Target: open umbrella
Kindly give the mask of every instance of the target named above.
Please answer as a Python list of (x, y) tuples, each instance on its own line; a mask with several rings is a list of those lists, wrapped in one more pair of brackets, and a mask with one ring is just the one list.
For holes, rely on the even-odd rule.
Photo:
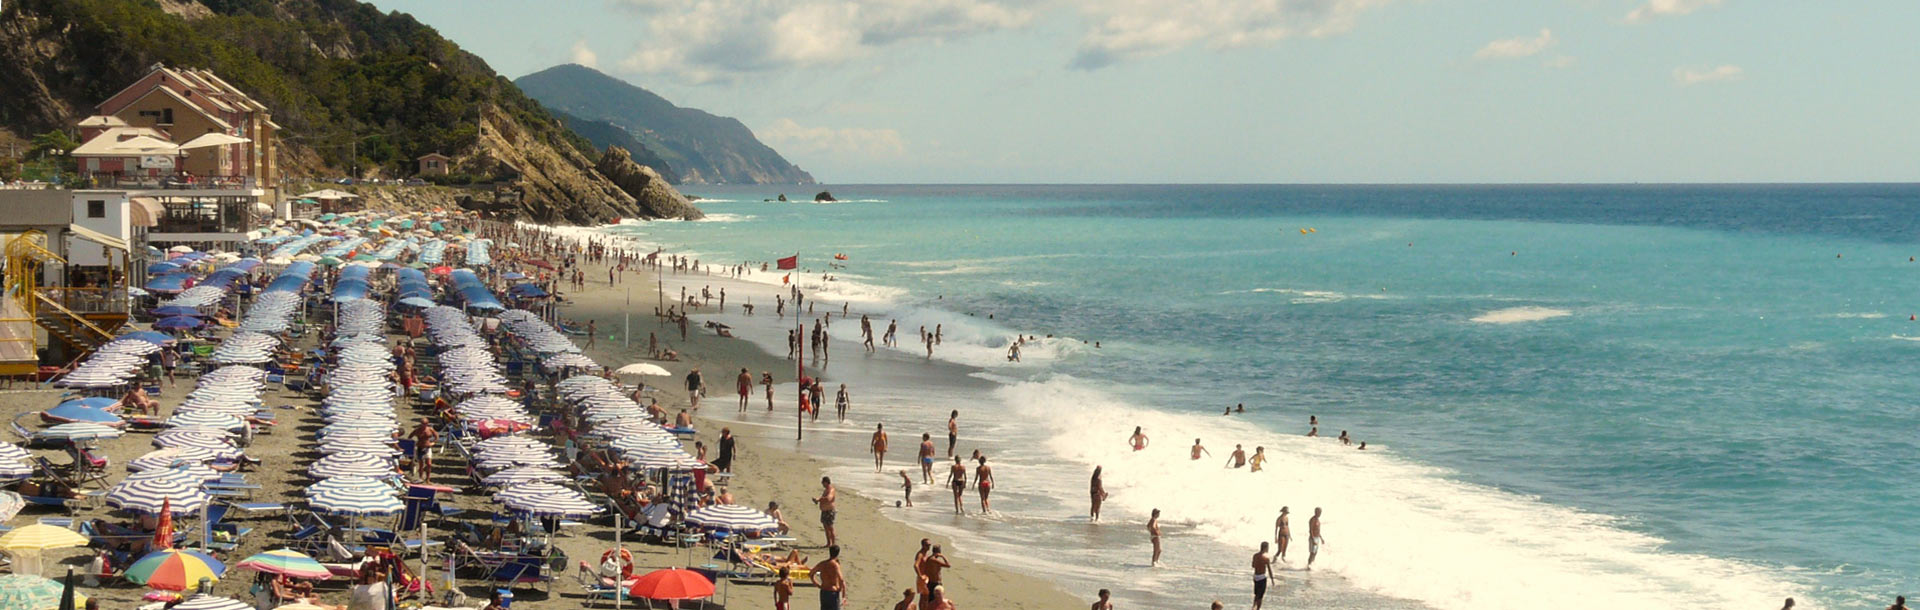
[(649, 363), (634, 363), (618, 368), (615, 373), (625, 375), (662, 376), (672, 376), (671, 372), (657, 365)]
[(251, 610), (251, 605), (234, 599), (206, 594), (197, 594), (177, 605), (170, 610)]
[(161, 317), (182, 316), (193, 316), (198, 317), (207, 315), (196, 308), (178, 305), (166, 306), (156, 308), (150, 311), (153, 315)]
[[(45, 610), (57, 608), (61, 603), (64, 587), (60, 582), (37, 575), (17, 574), (0, 575), (0, 609)], [(75, 593), (75, 603), (85, 603), (86, 596)]]
[(148, 554), (126, 568), (125, 576), (128, 580), (154, 589), (184, 591), (193, 588), (203, 578), (217, 581), (227, 568), (222, 562), (202, 552), (178, 549), (169, 549)]
[(115, 339), (116, 341), (123, 340), (137, 340), (144, 341), (158, 345), (164, 345), (176, 342), (174, 337), (161, 333), (149, 331), (137, 331), (120, 336)]
[(68, 423), (53, 426), (35, 433), (36, 438), (67, 441), (105, 439), (118, 438), (124, 434), (121, 430), (111, 427), (93, 423)]
[(648, 573), (635, 580), (628, 593), (635, 597), (656, 600), (676, 600), (699, 599), (710, 597), (715, 593), (714, 583), (706, 577), (694, 571), (674, 568)]
[(686, 514), (685, 521), (696, 526), (712, 530), (725, 530), (739, 532), (756, 532), (777, 531), (779, 524), (769, 515), (753, 508), (732, 504), (717, 504), (697, 509)]
[(71, 401), (47, 410), (42, 413), (43, 419), (63, 423), (89, 423), (117, 427), (123, 425), (124, 421), (117, 415), (99, 408), (76, 404), (77, 401)]
[(70, 529), (44, 524), (34, 524), (18, 528), (0, 536), (0, 550), (13, 551), (33, 551), (83, 546), (89, 543), (89, 539)]
[(195, 317), (187, 316), (175, 316), (160, 319), (152, 324), (153, 328), (158, 329), (172, 330), (179, 329), (193, 329), (205, 325), (205, 321)]
[(267, 573), (284, 575), (295, 578), (312, 579), (325, 579), (331, 577), (331, 572), (323, 565), (311, 557), (291, 549), (278, 549), (252, 555), (235, 564), (236, 567)]

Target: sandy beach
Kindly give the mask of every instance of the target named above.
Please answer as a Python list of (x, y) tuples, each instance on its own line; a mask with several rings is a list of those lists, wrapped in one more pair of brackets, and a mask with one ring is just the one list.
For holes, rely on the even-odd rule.
[[(882, 515), (880, 502), (843, 489), (837, 528), (849, 585), (848, 608), (891, 608), (915, 582), (910, 563), (922, 537), (944, 546), (953, 564), (943, 581), (958, 607), (1065, 608), (1084, 603), (1048, 582), (1016, 571), (969, 560), (964, 544), (919, 531)], [(769, 501), (779, 501), (800, 551), (815, 562), (826, 556), (823, 532), (810, 500), (820, 492), (819, 479), (829, 466), (808, 454), (818, 443), (839, 442), (824, 433), (796, 443), (789, 425), (734, 426), (739, 442), (731, 488), (739, 504), (763, 509)], [(718, 337), (710, 330), (690, 328), (688, 340), (680, 341), (676, 328), (669, 343), (683, 355), (678, 362), (658, 362), (675, 375), (650, 379), (662, 404), (674, 413), (687, 405), (683, 376), (690, 368), (701, 367), (710, 390), (702, 410), (736, 409), (731, 379), (740, 368), (774, 372), (782, 391), (776, 396), (777, 414), (792, 414), (792, 361), (775, 357), (746, 339)], [(579, 321), (596, 320), (600, 333), (586, 353), (604, 365), (614, 366), (646, 360), (646, 331), (657, 331), (664, 341), (670, 327), (655, 321), (650, 303), (627, 305), (626, 288), (656, 287), (652, 269), (630, 270), (615, 287), (606, 285), (606, 267), (589, 265), (586, 291), (567, 291), (562, 316)], [(303, 465), (318, 458), (312, 436), (321, 424), (316, 397), (271, 386), (263, 398), (280, 420), (270, 432), (257, 435), (247, 452), (265, 463), (247, 476), (258, 487), (247, 500), (297, 505), (310, 481)], [(539, 609), (577, 608), (587, 601), (575, 576), (579, 561), (593, 563), (613, 545), (612, 518), (603, 515), (562, 531), (555, 543), (571, 563), (549, 586), (517, 587), (515, 606)], [(460, 488), (460, 493), (442, 495), (442, 503), (468, 510), (463, 519), (483, 523), (499, 506), (472, 486), (458, 457), (442, 454), (432, 482)], [(232, 516), (232, 521), (255, 531), (239, 540), (239, 548), (222, 556), (230, 563), (258, 552), (278, 548), (294, 527), (281, 513)], [(150, 433), (133, 433), (99, 443), (100, 453), (110, 460), (106, 482), (87, 487), (100, 490), (125, 476), (124, 462), (152, 450)], [(636, 554), (636, 571), (714, 563), (696, 551), (691, 559), (685, 549), (628, 542), (624, 545)], [(765, 583), (724, 583), (709, 607), (772, 608), (772, 588)], [(50, 389), (0, 393), (0, 414), (9, 418), (55, 406), (61, 393)], [(147, 589), (121, 580), (82, 590), (109, 608), (136, 608)], [(44, 507), (30, 507), (11, 522), (17, 527), (42, 517), (119, 520), (95, 498), (70, 515)], [(46, 552), (47, 575), (59, 575), (68, 565), (83, 573), (91, 555), (83, 548)], [(253, 573), (233, 568), (213, 591), (246, 600)], [(194, 378), (183, 375), (158, 395), (165, 416), (194, 388)], [(729, 281), (734, 299), (770, 303), (776, 287)], [(668, 272), (663, 285), (668, 292), (718, 283), (718, 276), (681, 276)], [(456, 586), (474, 608), (483, 605), (492, 585), (463, 579)], [(319, 584), (322, 602), (345, 604), (347, 583), (337, 580)], [(714, 448), (723, 424), (710, 417), (698, 417), (699, 439)], [(429, 556), (424, 575), (438, 589), (446, 583), (443, 558)], [(455, 521), (430, 520), (429, 539), (447, 540), (455, 536)], [(631, 312), (634, 335), (631, 349), (620, 346), (620, 316)], [(796, 607), (813, 607), (813, 590), (803, 584), (796, 593)], [(399, 407), (404, 420), (428, 414), (422, 404)], [(33, 450), (58, 465), (67, 461), (64, 451)], [(922, 502), (940, 503), (944, 494), (921, 488)], [(895, 439), (896, 451), (911, 451), (911, 439)], [(754, 411), (764, 410), (764, 397), (756, 387)], [(694, 311), (694, 326), (713, 310), (704, 308)], [(419, 571), (422, 559), (410, 555), (407, 563)], [(21, 419), (26, 428), (38, 429), (37, 422)]]

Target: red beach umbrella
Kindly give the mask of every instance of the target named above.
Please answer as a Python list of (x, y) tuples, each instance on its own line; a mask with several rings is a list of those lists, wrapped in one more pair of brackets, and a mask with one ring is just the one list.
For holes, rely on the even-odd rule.
[(159, 518), (152, 543), (154, 549), (161, 550), (172, 548), (173, 531), (172, 520), (172, 513), (170, 509), (170, 498), (163, 498), (163, 506)]
[(447, 275), (451, 273), (452, 269), (450, 266), (444, 266), (431, 267), (430, 272), (437, 275)]
[(667, 569), (649, 573), (635, 580), (629, 591), (630, 596), (655, 600), (674, 600), (710, 598), (715, 592), (715, 587), (713, 582), (697, 572), (681, 569)]

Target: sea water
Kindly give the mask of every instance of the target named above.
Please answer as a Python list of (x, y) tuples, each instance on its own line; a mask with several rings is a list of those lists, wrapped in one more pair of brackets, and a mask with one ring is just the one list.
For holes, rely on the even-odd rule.
[[(777, 187), (690, 187), (710, 220), (629, 224), (604, 230), (723, 264), (799, 255), (803, 271), (755, 274), (756, 281), (794, 280), (826, 311), (872, 314), (877, 333), (897, 319), (901, 348), (865, 356), (854, 320), (836, 320), (828, 379), (853, 386), (857, 404), (849, 424), (822, 424), (813, 443), (843, 447), (836, 478), (860, 492), (892, 499), (921, 432), (931, 432), (943, 457), (946, 413), (961, 409), (961, 454), (983, 447), (996, 465), (995, 515), (957, 517), (939, 485), (919, 488), (918, 508), (889, 515), (960, 538), (971, 553), (1051, 576), (1082, 595), (1106, 586), (1137, 607), (1201, 607), (1212, 598), (1243, 608), (1250, 599), (1248, 561), (1283, 505), (1291, 508), (1294, 542), (1271, 599), (1288, 607), (1529, 608), (1772, 608), (1791, 595), (1804, 607), (1872, 608), (1920, 587), (1920, 465), (1915, 278), (1920, 186), (1811, 186), (835, 186), (840, 203), (768, 203)], [(897, 457), (878, 475), (860, 452), (875, 422), (888, 425)], [(1168, 532), (1164, 566), (1149, 569), (1142, 521), (1158, 507)], [(1111, 496), (1101, 525), (1087, 521), (1087, 478), (1100, 465)], [(1305, 569), (1306, 519), (1323, 508), (1326, 544), (1310, 572)], [(1271, 456), (1263, 473), (1221, 467), (1235, 444)], [(780, 352), (771, 303), (762, 304), (760, 341)], [(929, 361), (915, 336), (938, 325), (944, 338)], [(1125, 441), (1139, 425), (1153, 442), (1134, 453)], [(1007, 348), (1021, 334), (1039, 335), (1010, 363)], [(742, 424), (791, 427), (790, 420), (767, 417)], [(1197, 437), (1212, 456), (1187, 459)], [(1307, 438), (1309, 416), (1319, 418), (1319, 437)]]

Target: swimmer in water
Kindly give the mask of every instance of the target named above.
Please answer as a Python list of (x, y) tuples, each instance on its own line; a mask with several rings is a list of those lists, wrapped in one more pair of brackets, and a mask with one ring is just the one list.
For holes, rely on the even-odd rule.
[(1201, 443), (1201, 439), (1197, 438), (1191, 450), (1191, 460), (1195, 461), (1200, 460), (1203, 454), (1210, 456), (1210, 452), (1207, 451)]
[(1309, 437), (1318, 437), (1317, 426), (1311, 428), (1309, 432), (1306, 436)]
[(1347, 431), (1346, 430), (1342, 430), (1339, 435), (1338, 438), (1342, 445), (1351, 445), (1352, 442)]
[(1231, 454), (1225, 466), (1236, 469), (1245, 466), (1246, 462), (1246, 456), (1241, 445), (1236, 444), (1235, 450)]
[(1257, 446), (1255, 453), (1249, 460), (1250, 468), (1250, 472), (1259, 472), (1266, 458), (1263, 447)]
[(1134, 451), (1144, 450), (1148, 446), (1149, 440), (1147, 436), (1143, 432), (1142, 427), (1137, 427), (1129, 440), (1129, 442)]

